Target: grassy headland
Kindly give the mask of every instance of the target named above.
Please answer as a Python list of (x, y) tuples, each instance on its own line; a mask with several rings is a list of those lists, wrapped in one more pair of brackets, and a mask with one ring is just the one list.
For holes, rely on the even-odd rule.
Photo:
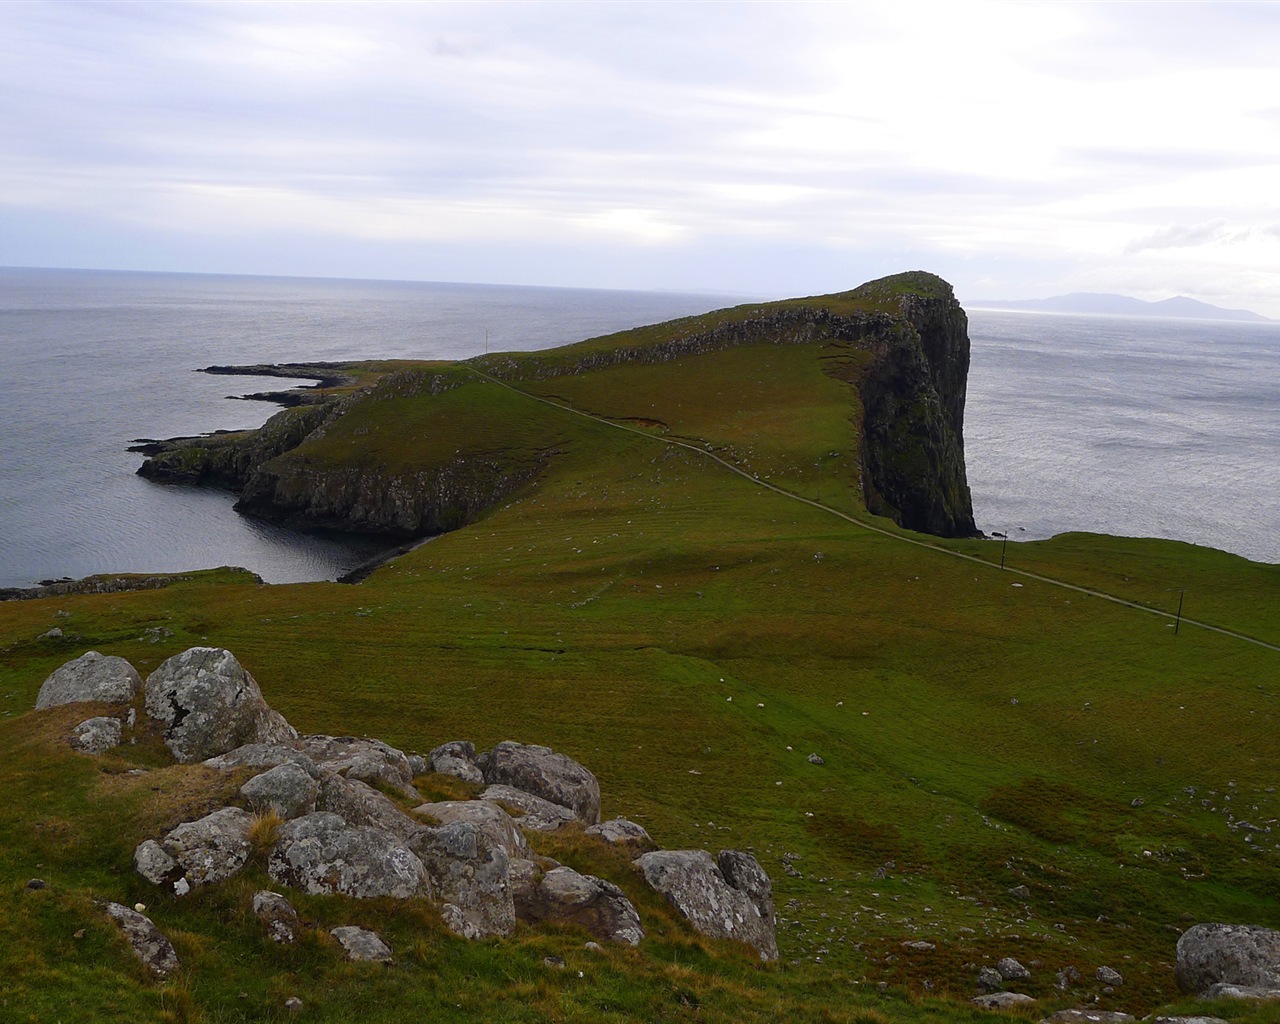
[[(520, 474), (495, 503), (458, 510), (454, 529), (383, 567), (361, 584), (258, 585), (241, 573), (212, 571), (161, 590), (0, 603), (0, 862), (7, 887), (0, 915), (0, 1020), (284, 1020), (287, 995), (304, 999), (304, 1019), (331, 1021), (965, 1021), (985, 1016), (968, 1005), (978, 967), (1012, 955), (1031, 968), (1037, 1015), (1099, 997), (1098, 1007), (1146, 1012), (1170, 1006), (1258, 1022), (1275, 1014), (1249, 1005), (1199, 1004), (1178, 997), (1171, 968), (1177, 934), (1199, 920), (1280, 925), (1280, 817), (1275, 746), (1280, 652), (1138, 610), (1000, 570), (994, 543), (913, 535), (863, 506), (859, 379), (868, 354), (838, 338), (709, 346), (657, 362), (582, 358), (679, 339), (760, 310), (749, 307), (534, 355), (476, 361), (516, 391), (459, 366), (398, 368), (303, 446), (275, 457), (340, 471), (371, 467), (403, 480), (456, 463), (487, 480)], [(303, 732), (352, 732), (423, 752), (449, 739), (543, 742), (576, 757), (600, 777), (606, 813), (641, 821), (664, 848), (752, 849), (774, 881), (781, 962), (763, 967), (745, 950), (692, 935), (628, 867), (571, 834), (545, 840), (545, 853), (622, 885), (638, 907), (649, 935), (639, 949), (589, 952), (572, 929), (524, 928), (511, 940), (470, 943), (449, 936), (431, 909), (401, 903), (298, 896), (311, 930), (297, 949), (274, 948), (248, 910), (249, 894), (268, 883), (260, 864), (235, 881), (174, 900), (132, 872), (133, 846), (235, 789), (196, 768), (166, 767), (156, 744), (94, 757), (71, 752), (64, 740), (84, 709), (29, 710), (48, 671), (89, 648), (126, 657), (143, 673), (195, 643), (229, 647), (257, 678), (268, 701)], [(1186, 544), (1077, 535), (1009, 547), (1008, 565), (1172, 612), (1183, 589), (1188, 616), (1280, 645), (1280, 569)], [(185, 964), (174, 981), (152, 984), (91, 901), (144, 901)], [(375, 926), (396, 948), (396, 967), (345, 964), (324, 932), (340, 922)], [(898, 281), (806, 303), (883, 315), (936, 279)], [(1126, 983), (1105, 995), (1093, 974), (1103, 964), (1121, 971)], [(457, 780), (426, 777), (424, 790), (456, 797)], [(1054, 974), (1070, 966), (1081, 978), (1059, 991)], [(715, 452), (739, 473), (673, 440)]]

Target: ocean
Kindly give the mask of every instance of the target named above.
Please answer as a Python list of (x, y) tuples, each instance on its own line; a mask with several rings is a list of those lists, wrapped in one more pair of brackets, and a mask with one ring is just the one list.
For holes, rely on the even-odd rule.
[[(28, 586), (45, 579), (113, 572), (171, 572), (222, 565), (243, 565), (271, 582), (335, 579), (386, 547), (377, 540), (301, 533), (238, 515), (231, 495), (217, 490), (152, 484), (134, 475), (142, 457), (126, 450), (131, 441), (258, 426), (278, 408), (265, 402), (228, 401), (228, 396), (289, 386), (288, 380), (195, 374), (200, 365), (370, 358), (465, 358), (489, 350), (532, 350), (745, 301), (721, 296), (450, 284), (54, 270), (0, 269), (0, 587)], [(1274, 498), (1280, 491), (1280, 325), (1106, 318), (970, 311), (973, 352), (967, 406), (966, 453), (978, 527), (1030, 538), (1071, 530), (1171, 537), (1219, 547), (1263, 561), (1280, 562), (1280, 520)]]

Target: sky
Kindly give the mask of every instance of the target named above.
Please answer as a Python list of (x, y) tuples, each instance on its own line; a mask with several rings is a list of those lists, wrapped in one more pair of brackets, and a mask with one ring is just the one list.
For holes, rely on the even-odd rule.
[(1176, 294), (1280, 318), (1280, 3), (467, 3), (6, 3), (0, 4), (0, 265), (324, 276), (712, 292), (763, 298), (835, 292), (898, 270), (928, 269), (952, 281), (962, 302), (1105, 290), (1156, 301)]

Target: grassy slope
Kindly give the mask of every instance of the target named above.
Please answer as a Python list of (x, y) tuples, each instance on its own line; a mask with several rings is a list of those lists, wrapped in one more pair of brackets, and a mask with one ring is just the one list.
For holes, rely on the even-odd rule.
[[(515, 435), (560, 452), (534, 488), (476, 525), (432, 541), (356, 586), (255, 587), (223, 574), (161, 591), (0, 605), (0, 759), (5, 796), (0, 855), (9, 884), (0, 923), (5, 998), (36, 1020), (79, 1009), (84, 1019), (268, 1020), (295, 991), (322, 1020), (796, 1020), (968, 1019), (974, 1012), (925, 992), (970, 996), (975, 965), (1015, 954), (1035, 970), (1028, 991), (1071, 1006), (1101, 963), (1120, 969), (1127, 984), (1102, 1005), (1147, 1010), (1175, 998), (1170, 971), (1175, 933), (1197, 919), (1280, 924), (1275, 834), (1229, 830), (1225, 810), (1261, 826), (1280, 816), (1274, 791), (1277, 653), (1185, 626), (1178, 638), (1155, 617), (912, 546), (764, 490), (697, 455), (479, 383), (446, 394), (450, 416), (426, 399), (366, 407), (358, 429), (329, 435), (334, 448), (414, 438), (384, 449), (406, 460)], [(110, 776), (57, 742), (80, 715), (27, 712), (47, 671), (87, 648), (128, 656), (143, 672), (195, 642), (228, 646), (256, 674), (269, 700), (303, 731), (354, 731), (420, 751), (451, 738), (542, 741), (581, 758), (601, 779), (606, 811), (642, 820), (664, 847), (751, 847), (775, 880), (783, 963), (763, 970), (737, 950), (690, 937), (621, 865), (568, 837), (549, 852), (621, 883), (638, 903), (651, 936), (639, 952), (584, 953), (581, 934), (527, 931), (511, 942), (470, 944), (445, 937), (430, 911), (390, 904), (300, 899), (318, 929), (296, 954), (269, 948), (244, 908), (262, 872), (176, 905), (130, 873), (132, 845), (210, 798), (204, 782), (176, 769), (138, 781)], [(854, 489), (833, 484), (854, 465), (851, 394), (822, 370), (823, 349), (747, 347), (654, 367), (625, 367), (537, 384), (543, 392), (658, 434), (703, 439), (749, 472), (812, 498), (823, 458), (823, 501), (856, 511)], [(1187, 545), (1078, 536), (1010, 548), (1010, 563), (1153, 603), (1186, 586), (1190, 613), (1273, 640), (1280, 635), (1276, 570)], [(89, 906), (91, 897), (146, 901), (189, 967), (166, 987), (148, 984)], [(349, 921), (379, 925), (398, 949), (400, 966), (391, 971), (341, 965), (322, 930)], [(1079, 994), (1055, 995), (1052, 972), (1072, 964), (1086, 977)], [(109, 771), (161, 759), (147, 746), (104, 761)], [(999, 559), (994, 544), (939, 545)], [(913, 937), (937, 943), (933, 953), (901, 949)], [(61, 641), (35, 639), (55, 623), (69, 635)], [(21, 887), (34, 874), (52, 883), (34, 894)], [(568, 960), (565, 972), (541, 964), (549, 952)], [(153, 645), (144, 629), (173, 630)]]

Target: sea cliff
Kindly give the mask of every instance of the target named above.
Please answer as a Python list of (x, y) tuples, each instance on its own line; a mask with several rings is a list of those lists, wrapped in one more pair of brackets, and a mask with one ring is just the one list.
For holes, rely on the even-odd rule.
[(669, 363), (721, 350), (751, 346), (829, 346), (861, 356), (841, 377), (852, 387), (850, 415), (864, 507), (912, 529), (945, 537), (976, 534), (963, 454), (963, 419), (969, 351), (966, 316), (945, 281), (916, 271), (874, 281), (847, 293), (734, 308), (540, 353), (490, 356), (467, 363), (401, 368), (385, 374), (368, 387), (285, 409), (257, 431), (160, 442), (144, 449), (150, 456), (138, 473), (156, 481), (215, 484), (239, 492), (239, 511), (296, 525), (348, 529), (402, 539), (444, 532), (470, 523), (536, 479), (559, 445), (554, 425), (523, 423), (510, 409), (492, 410), (477, 386), (496, 379), (512, 385), (587, 375), (624, 365)]

